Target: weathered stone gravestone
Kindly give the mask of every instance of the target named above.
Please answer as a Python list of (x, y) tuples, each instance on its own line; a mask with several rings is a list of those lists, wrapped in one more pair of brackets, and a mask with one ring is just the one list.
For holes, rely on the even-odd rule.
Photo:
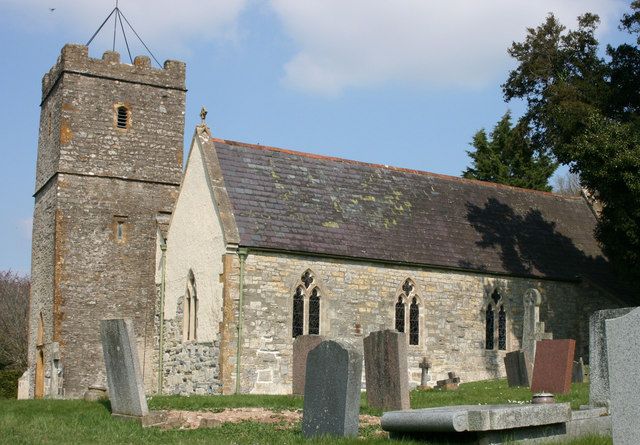
[(523, 320), (523, 326), (522, 349), (525, 355), (525, 363), (527, 368), (528, 386), (532, 384), (533, 368), (535, 362), (536, 346), (537, 342), (541, 340), (553, 339), (552, 333), (545, 333), (545, 323), (539, 321), (539, 308), (542, 301), (540, 293), (535, 289), (528, 289), (523, 296), (524, 313)]
[(590, 317), (589, 322), (589, 382), (590, 380), (589, 405), (596, 407), (601, 406), (608, 407), (610, 398), (609, 393), (609, 382), (607, 344), (607, 337), (605, 329), (605, 320), (620, 317), (629, 313), (635, 307), (622, 308), (602, 310), (594, 312)]
[(107, 319), (101, 321), (101, 339), (106, 370), (109, 397), (111, 405), (112, 415), (126, 417), (141, 417), (148, 414), (147, 402), (144, 393), (144, 388), (137, 351), (132, 319)]
[(441, 389), (450, 390), (457, 390), (460, 382), (460, 378), (456, 374), (455, 372), (448, 372), (448, 379), (438, 380), (436, 386)]
[(421, 371), (421, 383), (418, 389), (424, 390), (428, 388), (428, 383), (431, 379), (429, 372), (431, 367), (431, 363), (427, 359), (427, 357), (423, 357), (423, 360), (419, 364)]
[(638, 425), (638, 414), (640, 410), (640, 375), (638, 371), (640, 367), (640, 308), (636, 308), (626, 315), (605, 321), (606, 339), (608, 354), (609, 387), (610, 391), (613, 443), (617, 445), (635, 445), (640, 444), (640, 429)]
[(529, 387), (529, 367), (523, 350), (509, 352), (505, 355), (504, 360), (508, 384), (509, 387)]
[(362, 355), (354, 344), (346, 340), (328, 340), (322, 342), (308, 353), (306, 373), (303, 410), (302, 433), (307, 438), (325, 435), (342, 437), (351, 436), (357, 436), (359, 421), (360, 393), (362, 378)]
[(573, 383), (582, 383), (586, 381), (585, 373), (585, 369), (582, 357), (577, 361), (573, 361), (572, 380)]
[(364, 338), (364, 355), (367, 401), (369, 406), (387, 411), (392, 410), (410, 409), (409, 396), (408, 372), (406, 345), (406, 334), (393, 330), (374, 331)]
[(293, 357), (292, 378), (293, 382), (292, 387), (292, 393), (299, 395), (305, 394), (304, 393), (307, 357), (308, 353), (325, 339), (323, 336), (317, 335), (300, 335), (293, 341)]
[(556, 394), (564, 394), (570, 392), (571, 386), (574, 354), (575, 352), (575, 340), (571, 339), (564, 339), (560, 340), (543, 340), (538, 342), (536, 348), (536, 354), (531, 388), (532, 392), (548, 392)]

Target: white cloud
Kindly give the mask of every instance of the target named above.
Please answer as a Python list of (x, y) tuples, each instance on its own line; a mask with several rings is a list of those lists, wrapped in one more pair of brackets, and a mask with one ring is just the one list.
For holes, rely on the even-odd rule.
[[(209, 0), (205, 1), (193, 0), (129, 0), (120, 2), (120, 9), (138, 33), (151, 48), (160, 48), (167, 53), (186, 50), (188, 43), (195, 41), (207, 41), (218, 38), (234, 38), (238, 17), (249, 0)], [(86, 43), (115, 5), (113, 1), (61, 0), (50, 1), (36, 0), (2, 0), (0, 11), (5, 14), (10, 13), (25, 26), (35, 29), (44, 29), (48, 31), (62, 30), (72, 28), (75, 35), (79, 36), (79, 43)], [(113, 33), (113, 17), (100, 34), (97, 47), (110, 47)], [(124, 22), (130, 44), (137, 40)], [(118, 36), (121, 32), (118, 23)]]
[(573, 26), (577, 16), (588, 11), (599, 13), (602, 20), (601, 30), (614, 23), (628, 3), (617, 0), (344, 0), (272, 0), (272, 5), (287, 32), (298, 46), (300, 51), (285, 65), (285, 82), (293, 87), (323, 94), (336, 94), (349, 87), (364, 87), (396, 82), (427, 87), (479, 88), (504, 76), (510, 61), (505, 51), (512, 41), (523, 39), (526, 28), (538, 26), (551, 10), (565, 25)]

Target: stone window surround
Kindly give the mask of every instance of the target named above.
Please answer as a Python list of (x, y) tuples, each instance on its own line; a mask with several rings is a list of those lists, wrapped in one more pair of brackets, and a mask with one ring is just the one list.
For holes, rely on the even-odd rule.
[(198, 301), (196, 283), (195, 277), (193, 272), (190, 268), (188, 275), (183, 306), (183, 342), (192, 341), (197, 341), (197, 319)]
[[(504, 290), (501, 286), (497, 285), (486, 289), (485, 293), (484, 302), (481, 311), (483, 333), (486, 329), (486, 319), (485, 317), (488, 306), (491, 305), (494, 313), (493, 340), (493, 349), (487, 349), (484, 339), (482, 345), (483, 350), (488, 352), (491, 351), (505, 353), (511, 351), (511, 337), (509, 333), (511, 329), (511, 320), (508, 299)], [(504, 308), (505, 316), (505, 345), (505, 349), (499, 349), (499, 338), (498, 334), (499, 328), (499, 312), (501, 307)], [(492, 296), (495, 291), (499, 292), (500, 298), (497, 304), (493, 301)]]
[[(326, 307), (327, 301), (326, 294), (315, 272), (311, 268), (307, 268), (299, 276), (298, 280), (292, 288), (290, 292), (291, 298), (289, 307), (291, 311), (291, 322), (289, 325), (289, 337), (293, 339), (293, 297), (296, 293), (299, 287), (303, 289), (303, 331), (302, 335), (309, 335), (309, 300), (314, 290), (316, 290), (319, 297), (319, 330), (318, 335), (325, 335), (328, 325), (326, 315), (327, 310)], [(308, 273), (313, 279), (307, 288), (303, 278)]]
[[(391, 319), (393, 323), (392, 329), (395, 329), (395, 314), (396, 304), (400, 297), (405, 307), (404, 326), (404, 330), (407, 346), (410, 348), (409, 351), (419, 348), (423, 348), (426, 343), (426, 327), (423, 300), (418, 294), (416, 281), (411, 277), (405, 277), (401, 282), (397, 289), (391, 305), (392, 311)], [(419, 313), (418, 322), (419, 333), (418, 344), (414, 345), (410, 344), (410, 307), (414, 298), (415, 298)], [(412, 288), (407, 296), (403, 288), (407, 281), (411, 282)]]

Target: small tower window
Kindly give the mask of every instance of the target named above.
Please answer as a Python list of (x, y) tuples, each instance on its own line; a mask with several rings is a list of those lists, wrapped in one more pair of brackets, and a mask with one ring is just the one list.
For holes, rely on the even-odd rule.
[(119, 105), (116, 109), (116, 124), (117, 128), (124, 129), (129, 128), (130, 120), (130, 112), (127, 107), (123, 105)]

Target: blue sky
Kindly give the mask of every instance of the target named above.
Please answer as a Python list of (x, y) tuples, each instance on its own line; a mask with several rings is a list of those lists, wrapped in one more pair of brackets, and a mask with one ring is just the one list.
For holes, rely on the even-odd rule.
[[(539, 25), (548, 12), (554, 12), (568, 27), (574, 25), (576, 16), (586, 11), (598, 12), (602, 19), (599, 36), (602, 43), (621, 39), (616, 24), (629, 2), (620, 0), (206, 0), (154, 0), (120, 0), (120, 8), (160, 61), (175, 59), (187, 62), (187, 97), (185, 146), (190, 139), (202, 105), (209, 110), (207, 122), (217, 137), (458, 176), (468, 164), (467, 145), (478, 128), (491, 128), (509, 107), (517, 116), (523, 105), (503, 103), (500, 86), (512, 64), (505, 51), (514, 40), (523, 40), (526, 28)], [(0, 123), (2, 161), (0, 183), (0, 270), (30, 271), (30, 245), (41, 77), (55, 62), (64, 43), (85, 43), (115, 5), (112, 0), (0, 0), (0, 37), (5, 61), (0, 66), (0, 94), (3, 104)], [(93, 58), (112, 48), (112, 24), (89, 47)], [(126, 50), (119, 34), (117, 48), (126, 62)], [(146, 53), (140, 45), (133, 43), (133, 56)]]

